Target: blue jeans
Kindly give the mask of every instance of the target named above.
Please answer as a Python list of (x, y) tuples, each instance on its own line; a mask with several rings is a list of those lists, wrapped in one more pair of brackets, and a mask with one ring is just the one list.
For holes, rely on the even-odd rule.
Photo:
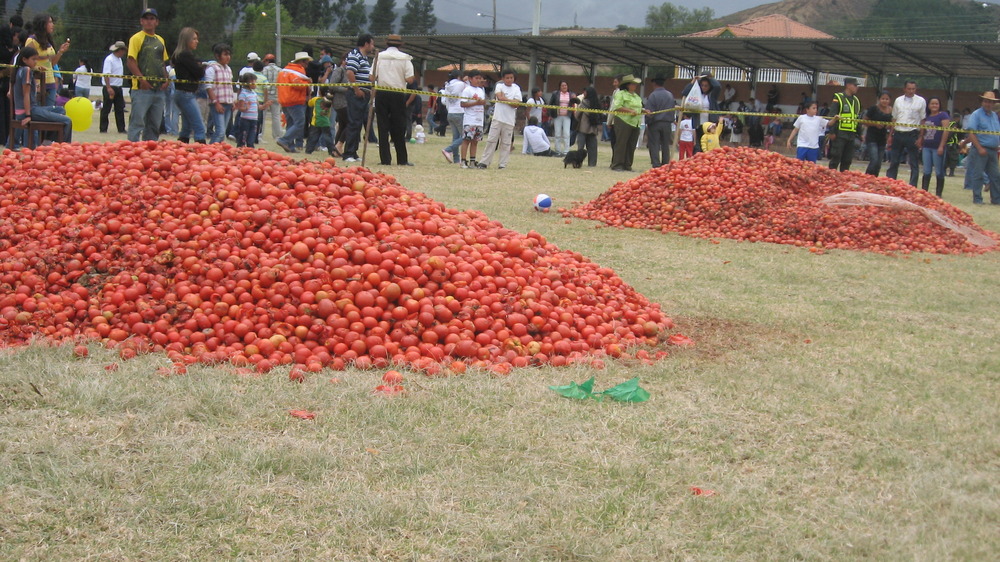
[(50, 87), (46, 85), (46, 105), (52, 107), (56, 106), (57, 96), (57, 90), (54, 84)]
[(361, 143), (361, 131), (367, 121), (370, 93), (366, 91), (364, 97), (358, 98), (351, 90), (347, 94), (347, 101), (348, 123), (345, 138), (345, 142), (343, 154), (345, 158), (348, 157), (359, 158), (358, 149)]
[(991, 204), (1000, 205), (1000, 166), (997, 159), (998, 153), (997, 148), (986, 148), (986, 155), (980, 155), (973, 144), (969, 149), (970, 166), (967, 170), (967, 174), (971, 174), (969, 178), (969, 183), (973, 192), (973, 202), (977, 204), (983, 204), (982, 191), (985, 175), (990, 183), (990, 196)]
[(194, 92), (190, 92), (177, 90), (174, 94), (174, 101), (179, 111), (181, 118), (180, 130), (178, 135), (179, 139), (184, 139), (189, 140), (193, 137), (195, 141), (206, 141), (206, 135), (205, 125), (202, 119), (200, 110)]
[(232, 115), (233, 108), (233, 104), (223, 103), (221, 105), (223, 109), (222, 114), (217, 111), (214, 104), (209, 106), (209, 118), (212, 122), (214, 128), (209, 143), (220, 143), (225, 140), (227, 125)]
[(178, 127), (179, 109), (176, 104), (174, 95), (176, 91), (175, 87), (172, 84), (167, 91), (167, 97), (165, 106), (164, 127), (168, 134), (177, 135), (179, 132)]
[(569, 115), (557, 116), (554, 120), (554, 144), (553, 148), (557, 152), (563, 153), (568, 152), (570, 145), (570, 139), (571, 119)]
[(258, 123), (258, 119), (246, 119), (242, 117), (236, 120), (239, 122), (235, 125), (235, 134), (237, 141), (237, 147), (243, 147), (254, 148), (257, 137)]
[(945, 176), (945, 171), (944, 164), (945, 156), (944, 154), (940, 155), (937, 152), (937, 147), (932, 148), (924, 147), (922, 151), (923, 173), (928, 176), (933, 168), (936, 176), (940, 178)]
[(448, 125), (452, 128), (453, 136), (453, 140), (451, 145), (446, 150), (452, 154), (454, 162), (457, 163), (460, 161), (460, 147), (462, 142), (463, 132), (464, 113), (448, 113)]
[(131, 101), (131, 108), (127, 133), (128, 140), (134, 142), (141, 140), (159, 140), (159, 134), (162, 123), (166, 101), (166, 96), (164, 91), (158, 89), (150, 90), (142, 90), (134, 88), (130, 91)]
[(290, 147), (295, 148), (300, 148), (303, 144), (303, 138), (305, 130), (305, 111), (306, 107), (304, 104), (294, 106), (282, 107), (282, 111), (286, 118), (286, 124), (285, 135), (278, 140)]
[(64, 124), (64, 142), (72, 142), (72, 122), (70, 118), (66, 116), (64, 107), (56, 106), (36, 106), (31, 108), (32, 120), (43, 122), (56, 122)]
[(867, 142), (865, 145), (865, 150), (869, 160), (867, 168), (865, 173), (876, 177), (879, 175), (885, 151), (885, 146), (872, 142)]

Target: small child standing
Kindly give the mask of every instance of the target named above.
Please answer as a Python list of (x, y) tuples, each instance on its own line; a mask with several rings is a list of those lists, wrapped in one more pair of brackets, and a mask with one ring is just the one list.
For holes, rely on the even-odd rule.
[(796, 144), (797, 148), (796, 158), (803, 161), (817, 162), (819, 151), (820, 140), (828, 124), (828, 120), (817, 115), (817, 105), (814, 101), (807, 104), (806, 113), (797, 117), (793, 130), (785, 146), (790, 147), (793, 140), (798, 136)]
[(690, 114), (684, 114), (679, 126), (678, 143), (678, 158), (682, 160), (693, 156), (695, 133), (692, 122), (692, 118)]
[(237, 124), (236, 137), (238, 147), (245, 147), (254, 148), (257, 137), (259, 111), (258, 98), (255, 91), (256, 81), (256, 75), (252, 73), (245, 73), (238, 78), (242, 88), (237, 98), (236, 107), (240, 114), (239, 123)]
[(414, 136), (417, 144), (424, 144), (426, 141), (426, 135), (424, 131), (423, 126), (417, 123), (414, 127)]
[(462, 91), (460, 105), (464, 109), (463, 130), (463, 137), (461, 148), (462, 169), (477, 169), (476, 156), (478, 142), (482, 140), (484, 124), (486, 97), (483, 87), (484, 79), (480, 71), (473, 70), (468, 73), (469, 85)]
[(706, 122), (701, 124), (703, 134), (701, 140), (701, 148), (702, 152), (708, 152), (720, 147), (720, 132), (718, 123)]
[(312, 118), (310, 122), (309, 133), (305, 148), (305, 153), (310, 154), (319, 146), (324, 146), (332, 157), (334, 145), (330, 132), (333, 97), (327, 87), (321, 87), (318, 96), (312, 98), (306, 103), (312, 110)]

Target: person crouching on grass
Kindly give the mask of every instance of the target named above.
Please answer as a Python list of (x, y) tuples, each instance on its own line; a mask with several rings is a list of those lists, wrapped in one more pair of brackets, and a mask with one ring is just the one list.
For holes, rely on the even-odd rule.
[(257, 131), (259, 112), (258, 98), (255, 91), (257, 76), (252, 73), (246, 73), (239, 77), (241, 89), (236, 102), (236, 109), (240, 112), (240, 116), (236, 131), (237, 147), (243, 147), (254, 148), (257, 137)]
[(786, 147), (791, 147), (792, 140), (797, 138), (796, 147), (797, 147), (796, 158), (802, 161), (817, 162), (819, 151), (819, 145), (829, 121), (817, 115), (818, 108), (816, 102), (809, 102), (806, 107), (806, 113), (797, 117), (793, 130), (786, 143)]

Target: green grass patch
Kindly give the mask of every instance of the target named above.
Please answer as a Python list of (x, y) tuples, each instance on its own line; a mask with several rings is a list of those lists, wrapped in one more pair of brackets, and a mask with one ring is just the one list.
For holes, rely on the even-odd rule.
[[(475, 208), (519, 231), (536, 230), (561, 247), (608, 266), (663, 308), (696, 343), (653, 365), (611, 360), (602, 372), (581, 367), (524, 369), (500, 379), (478, 373), (431, 379), (407, 373), (406, 396), (386, 398), (371, 395), (381, 372), (322, 373), (294, 385), (282, 368), (260, 378), (239, 376), (232, 368), (193, 366), (187, 376), (158, 376), (165, 357), (150, 354), (105, 371), (118, 355), (94, 345), (87, 360), (73, 360), (70, 347), (34, 346), (0, 353), (0, 557), (6, 559), (142, 559), (221, 558), (478, 560), (539, 559), (653, 560), (672, 559), (991, 559), (1000, 548), (999, 348), (996, 337), (1000, 253), (973, 257), (887, 256), (835, 250), (819, 256), (793, 247), (695, 239), (648, 231), (613, 229), (531, 210), (533, 195), (545, 191), (561, 206), (590, 199), (623, 178), (607, 169), (610, 149), (602, 143), (598, 169), (564, 170), (560, 160), (514, 155), (507, 170), (461, 170), (440, 159), (444, 138), (432, 137), (427, 145), (410, 145), (416, 167), (374, 167), (454, 208)], [(637, 376), (653, 397), (643, 404), (566, 400), (547, 388), (594, 377), (600, 390)], [(968, 211), (986, 229), (1000, 230), (1000, 207), (974, 206), (959, 177), (947, 180), (946, 199)], [(289, 417), (290, 408), (315, 411), (313, 422)], [(715, 496), (693, 496), (691, 486), (717, 491)], [(92, 130), (77, 140), (97, 140)]]

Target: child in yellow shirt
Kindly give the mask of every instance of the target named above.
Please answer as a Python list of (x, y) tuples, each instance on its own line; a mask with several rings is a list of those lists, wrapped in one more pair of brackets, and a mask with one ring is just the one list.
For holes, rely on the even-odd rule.
[(701, 148), (702, 152), (707, 152), (716, 149), (720, 147), (720, 131), (717, 123), (707, 122), (701, 124), (702, 133), (701, 142)]

